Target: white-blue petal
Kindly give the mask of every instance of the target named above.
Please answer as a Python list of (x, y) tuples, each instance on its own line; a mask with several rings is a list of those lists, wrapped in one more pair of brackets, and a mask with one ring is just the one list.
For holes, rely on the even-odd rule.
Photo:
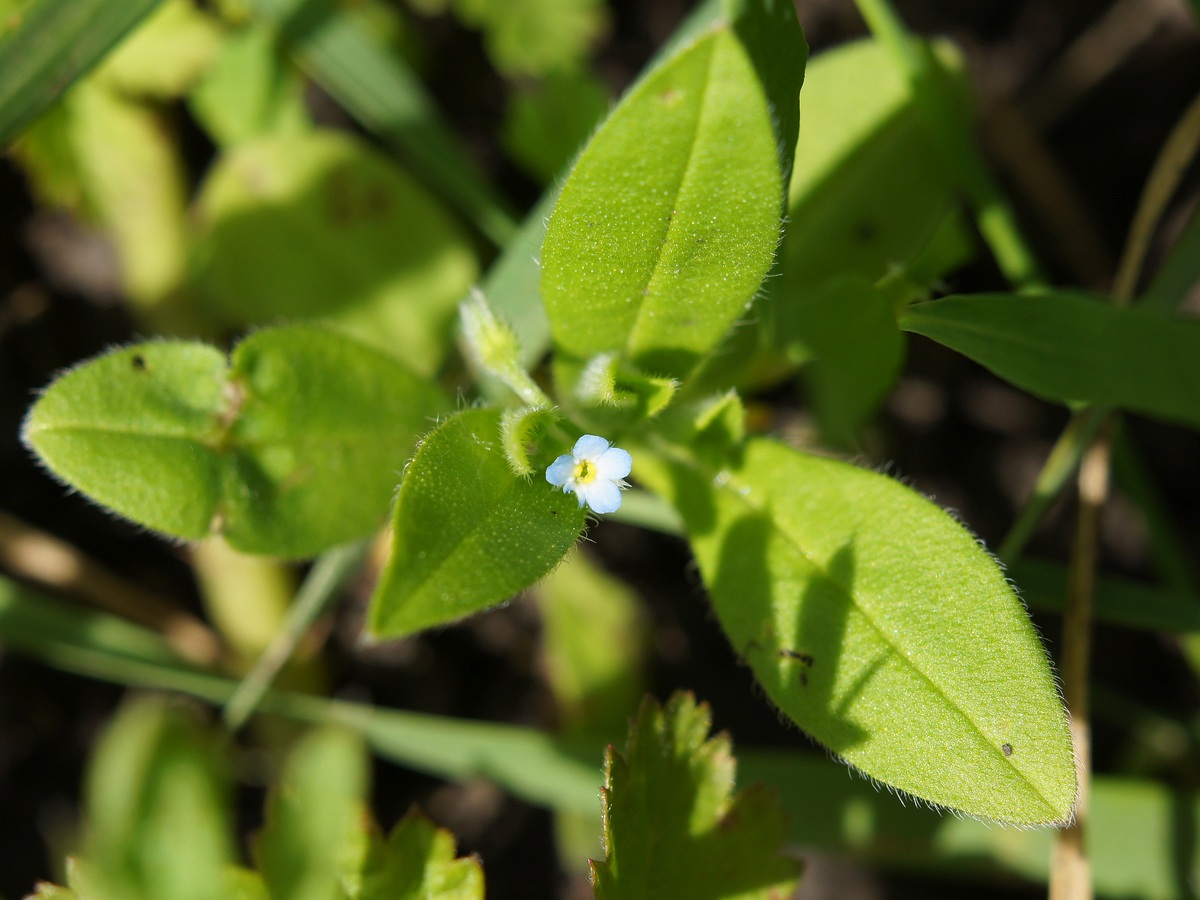
[(546, 470), (546, 478), (549, 483), (561, 487), (573, 476), (576, 465), (576, 460), (571, 454), (564, 454), (557, 458)]
[(600, 514), (605, 514), (617, 511), (621, 505), (622, 499), (620, 490), (613, 481), (605, 480), (597, 480), (585, 485), (580, 485), (576, 490), (593, 511)]
[(610, 446), (595, 462), (596, 469), (598, 478), (613, 481), (621, 480), (630, 474), (632, 466), (632, 457), (626, 450)]
[(576, 460), (595, 460), (611, 447), (609, 440), (595, 435), (584, 435), (575, 443), (572, 454)]

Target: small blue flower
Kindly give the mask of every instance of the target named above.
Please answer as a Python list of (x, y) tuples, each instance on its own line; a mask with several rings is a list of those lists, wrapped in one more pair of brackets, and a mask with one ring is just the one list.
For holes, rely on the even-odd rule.
[(618, 511), (622, 501), (620, 489), (628, 486), (623, 479), (631, 472), (633, 458), (627, 451), (614, 447), (604, 438), (594, 435), (585, 435), (576, 442), (571, 453), (560, 456), (546, 469), (547, 482), (577, 495), (580, 508), (586, 503), (594, 512), (603, 514)]

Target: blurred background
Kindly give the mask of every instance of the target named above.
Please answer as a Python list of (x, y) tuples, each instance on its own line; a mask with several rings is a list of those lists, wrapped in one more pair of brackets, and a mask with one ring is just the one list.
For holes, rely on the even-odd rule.
[[(1182, 0), (983, 0), (971, 3), (896, 0), (909, 27), (957, 46), (972, 88), (978, 139), (1053, 282), (1106, 290), (1146, 177), (1169, 131), (1200, 88), (1200, 35), (1196, 9)], [(152, 606), (199, 615), (204, 606), (191, 554), (70, 494), (37, 466), (17, 438), (27, 407), (56, 372), (112, 346), (158, 331), (226, 338), (238, 328), (228, 320), (147, 314), (156, 272), (154, 260), (139, 262), (142, 281), (131, 280), (131, 255), (157, 227), (153, 199), (126, 221), (111, 198), (79, 197), (61, 176), (71, 165), (27, 141), (0, 161), (0, 570), (79, 603), (145, 595)], [(410, 62), (471, 158), (513, 210), (522, 215), (692, 6), (682, 0), (627, 0), (574, 4), (550, 39), (531, 47), (488, 17), (488, 4), (431, 0), (347, 0)], [(991, 547), (1011, 526), (1067, 417), (1066, 410), (1031, 398), (949, 351), (914, 335), (901, 379), (850, 454), (865, 465), (886, 469), (954, 512)], [(323, 634), (322, 676), (335, 696), (430, 713), (554, 728), (571, 718), (542, 637), (547, 627), (538, 592), (462, 624), (393, 644), (364, 649), (357, 640), (372, 579), (364, 573)], [(729, 648), (708, 608), (683, 541), (611, 521), (594, 530), (584, 552), (620, 581), (629, 603), (622, 626), (635, 636), (627, 694), (688, 689), (712, 705), (715, 728), (727, 730), (738, 747), (783, 748), (824, 757), (824, 752), (776, 714)], [(81, 778), (90, 748), (125, 692), (121, 688), (51, 669), (0, 648), (0, 896), (21, 897), (41, 878), (56, 877), (77, 825)], [(1099, 625), (1094, 648), (1095, 771), (1161, 779), (1187, 799), (1200, 787), (1200, 650), (1192, 637)], [(389, 825), (416, 802), (483, 859), (490, 896), (500, 898), (590, 897), (581, 858), (564, 858), (551, 813), (515, 800), (485, 781), (450, 785), (377, 760), (374, 766), (374, 810)], [(981, 876), (938, 864), (810, 849), (802, 898), (1035, 897), (1045, 888), (989, 866)], [(1200, 434), (1131, 417), (1127, 434), (1141, 455), (1162, 517), (1185, 552), (1182, 577), (1194, 579), (1200, 528)], [(194, 219), (204, 211), (188, 207), (220, 148), (203, 101), (166, 89), (140, 97), (137, 124), (166, 142), (180, 213)], [(1145, 583), (1158, 578), (1148, 522), (1123, 482), (1104, 515), (1102, 572)], [(807, 441), (813, 429), (805, 387), (789, 380), (750, 400), (753, 426)], [(851, 0), (798, 0), (797, 8), (814, 56), (867, 33)], [(300, 78), (297, 104), (315, 123), (371, 136), (315, 82)], [(1030, 555), (1062, 563), (1072, 534), (1072, 503), (1056, 504), (1031, 542)], [(984, 250), (942, 279), (945, 292), (1003, 290), (1007, 286)], [(249, 748), (240, 759), (239, 824), (247, 835), (260, 824), (262, 763)], [(1200, 201), (1200, 174), (1193, 165), (1152, 249), (1151, 262), (1178, 236)], [(1159, 896), (1195, 896), (1194, 814), (1176, 830), (1178, 879)], [(150, 193), (163, 182), (143, 137), (96, 133), (95, 142), (127, 141), (110, 152), (142, 169)], [(236, 3), (195, 6), (215, 22), (237, 20)], [(1055, 616), (1035, 616), (1052, 656), (1058, 648)], [(471, 239), (484, 269), (494, 253), (477, 235)], [(793, 816), (823, 816), (822, 810), (790, 809)]]

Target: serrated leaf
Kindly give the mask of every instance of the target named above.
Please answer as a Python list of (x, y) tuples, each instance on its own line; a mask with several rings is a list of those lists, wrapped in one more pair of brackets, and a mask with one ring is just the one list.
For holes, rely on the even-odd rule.
[(410, 812), (394, 828), (385, 844), (381, 841), (372, 846), (365, 863), (362, 888), (355, 900), (484, 900), (484, 872), (476, 858), (455, 858), (455, 837), (448, 831), (438, 828), (420, 813)]
[(1021, 388), (1048, 399), (1115, 407), (1200, 428), (1200, 393), (1194, 389), (1200, 382), (1200, 320), (1168, 315), (1158, 310), (1118, 307), (1085, 294), (1060, 291), (1030, 296), (998, 294), (955, 296), (913, 306), (901, 316), (900, 325), (905, 330), (922, 334), (967, 356)]
[(451, 217), (423, 188), (376, 151), (346, 133), (316, 132), (300, 136), (269, 137), (247, 143), (222, 156), (207, 178), (200, 197), (202, 284), (218, 309), (230, 322), (249, 323), (321, 318), (361, 340), (395, 356), (420, 375), (433, 375), (448, 353), (456, 307), (478, 273), (469, 242)]
[(308, 734), (289, 755), (280, 782), (268, 802), (266, 822), (257, 842), (260, 867), (272, 897), (293, 900), (330, 900), (344, 895), (338, 890), (345, 857), (352, 853), (356, 834), (361, 831), (360, 811), (367, 778), (365, 759), (359, 740), (346, 731), (327, 729)]
[(816, 739), (869, 776), (929, 802), (985, 818), (1024, 824), (1064, 823), (1071, 816), (1076, 788), (1071, 739), (1047, 658), (1026, 613), (999, 568), (965, 528), (919, 494), (879, 474), (792, 450), (772, 440), (750, 440), (739, 465), (716, 471), (679, 458), (668, 461), (641, 454), (638, 479), (673, 502), (679, 510), (720, 622), (736, 651), (747, 660), (771, 701)]
[[(748, 305), (770, 267), (778, 237), (785, 170), (779, 150), (789, 159), (794, 136), (775, 129), (792, 117), (771, 112), (796, 106), (806, 47), (793, 15), (779, 30), (788, 49), (788, 77), (764, 85), (755, 66), (775, 61), (754, 58), (729, 20), (702, 35), (642, 80), (621, 102), (582, 153), (566, 183), (550, 221), (543, 248), (542, 291), (558, 350), (578, 361), (613, 353), (651, 374), (682, 378), (711, 350)], [(770, 18), (765, 0), (746, 5), (756, 14)]]
[(773, 796), (757, 786), (733, 795), (735, 764), (727, 735), (707, 739), (711, 723), (709, 711), (687, 694), (674, 694), (664, 710), (648, 698), (632, 725), (624, 756), (609, 748), (603, 793), (606, 861), (591, 864), (596, 900), (627, 900), (656, 897), (686, 897), (695, 900), (773, 900), (793, 895), (801, 866), (779, 853), (787, 837), (787, 823)]
[(56, 475), (93, 499), (146, 526), (177, 537), (197, 540), (216, 530), (243, 551), (299, 557), (369, 534), (383, 519), (400, 470), (417, 438), (447, 403), (439, 391), (387, 357), (338, 335), (302, 325), (261, 331), (239, 344), (228, 363), (222, 351), (200, 343), (154, 342), (110, 352), (63, 375), (50, 386), (29, 413), (23, 437)]
[[(369, 628), (376, 637), (395, 637), (455, 620), (503, 601), (540, 579), (560, 561), (582, 533), (586, 516), (573, 496), (556, 490), (541, 477), (523, 478), (513, 474), (501, 442), (501, 412), (492, 408), (463, 411), (447, 419), (424, 440), (407, 469), (395, 505), (391, 556), (370, 603)], [(543, 452), (536, 465), (542, 471), (550, 460)]]
[(87, 785), (88, 827), (84, 853), (88, 863), (85, 896), (139, 900), (221, 900), (225, 895), (224, 870), (232, 861), (232, 833), (224, 787), (217, 770), (218, 752), (188, 715), (158, 699), (143, 699), (126, 705), (105, 735), (90, 766)]

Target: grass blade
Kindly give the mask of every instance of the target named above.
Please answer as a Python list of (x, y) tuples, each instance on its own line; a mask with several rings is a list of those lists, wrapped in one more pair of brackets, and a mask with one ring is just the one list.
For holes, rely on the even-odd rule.
[(97, 64), (112, 47), (158, 4), (161, 0), (44, 0), (35, 4), (0, 36), (0, 71), (5, 75), (0, 81), (0, 149), (4, 148), (44, 112), (81, 76)]

